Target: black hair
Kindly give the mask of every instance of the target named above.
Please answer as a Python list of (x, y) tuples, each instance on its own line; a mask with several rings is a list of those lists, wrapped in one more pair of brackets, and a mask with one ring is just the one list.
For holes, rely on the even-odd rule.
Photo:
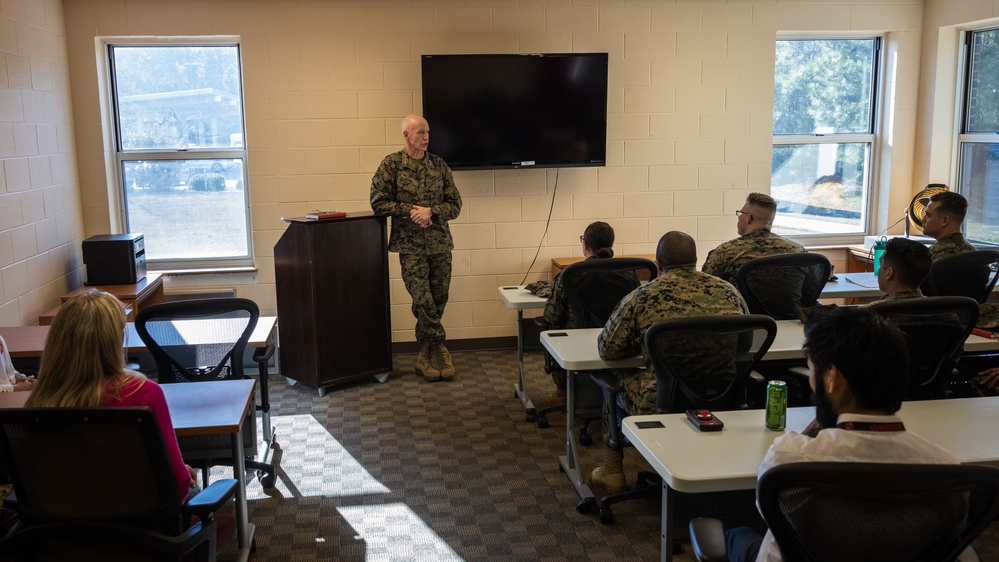
[(806, 338), (803, 348), (815, 371), (816, 384), (821, 384), (822, 377), (833, 365), (843, 375), (850, 387), (857, 405), (861, 408), (891, 414), (899, 411), (906, 389), (909, 358), (907, 345), (903, 333), (896, 327), (875, 313), (860, 307), (838, 307), (804, 329)]
[(933, 194), (928, 201), (936, 203), (936, 211), (950, 215), (953, 219), (959, 223), (963, 221), (966, 215), (968, 207), (968, 203), (965, 197), (959, 193), (951, 191), (945, 191)]
[(928, 274), (932, 265), (932, 258), (929, 249), (923, 244), (914, 240), (896, 237), (888, 240), (883, 256), (884, 264), (892, 268), (904, 284), (911, 287), (919, 287)]
[(583, 240), (597, 258), (610, 258), (614, 256), (613, 246), (615, 239), (615, 234), (613, 229), (608, 223), (600, 221), (596, 221), (587, 226), (582, 236)]

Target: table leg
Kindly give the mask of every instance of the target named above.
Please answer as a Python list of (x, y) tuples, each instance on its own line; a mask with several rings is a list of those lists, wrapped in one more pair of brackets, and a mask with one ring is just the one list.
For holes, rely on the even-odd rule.
[(242, 430), (231, 433), (231, 443), (233, 455), (233, 467), (234, 477), (237, 481), (236, 496), (236, 512), (238, 545), (239, 551), (238, 560), (245, 561), (249, 560), (255, 526), (248, 522), (248, 516), (246, 492), (246, 473), (244, 459)]
[(533, 422), (535, 418), (536, 412), (535, 408), (529, 396), (526, 388), (524, 362), (523, 357), (523, 311), (518, 308), (517, 328), (518, 378), (517, 382), (514, 386), (514, 396), (520, 400), (525, 410), (527, 422)]
[(674, 530), (673, 525), (673, 509), (674, 493), (668, 485), (663, 481), (662, 487), (661, 528), (661, 562), (671, 562), (673, 558)]
[(575, 373), (570, 371), (566, 378), (566, 431), (565, 435), (566, 449), (566, 454), (560, 457), (560, 466), (567, 476), (580, 498), (580, 502), (577, 505), (577, 511), (585, 514), (591, 511), (595, 503), (595, 496), (584, 481), (579, 464), (573, 428), (575, 409), (574, 382)]

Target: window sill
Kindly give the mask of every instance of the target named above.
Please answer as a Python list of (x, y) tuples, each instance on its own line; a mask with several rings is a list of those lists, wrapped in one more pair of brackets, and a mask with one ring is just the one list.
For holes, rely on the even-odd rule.
[(210, 274), (257, 273), (257, 268), (253, 266), (243, 266), (241, 267), (225, 267), (203, 268), (179, 269), (151, 269), (149, 270), (169, 276), (197, 275)]

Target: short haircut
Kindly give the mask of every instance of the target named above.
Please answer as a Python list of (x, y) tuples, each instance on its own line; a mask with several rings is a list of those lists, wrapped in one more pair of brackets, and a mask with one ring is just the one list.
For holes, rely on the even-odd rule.
[(613, 257), (614, 253), (612, 248), (615, 240), (615, 234), (613, 229), (608, 223), (600, 221), (596, 221), (587, 226), (582, 236), (583, 240), (594, 254), (596, 257), (605, 258)]
[(760, 207), (765, 209), (772, 214), (775, 214), (777, 210), (777, 203), (771, 196), (763, 193), (753, 192), (748, 195), (745, 201), (751, 205)]
[(923, 244), (914, 240), (896, 237), (888, 240), (883, 256), (884, 264), (892, 268), (903, 283), (911, 287), (917, 287), (921, 284), (928, 274), (932, 264), (932, 258), (929, 249)]
[(685, 233), (678, 231), (670, 231), (662, 236), (657, 247), (656, 258), (660, 265), (665, 267), (676, 266), (696, 265), (697, 258), (695, 242), (691, 236)]
[(868, 309), (856, 307), (838, 307), (804, 329), (806, 338), (803, 348), (815, 371), (816, 384), (821, 384), (822, 376), (834, 365), (848, 382), (858, 407), (890, 414), (899, 411), (906, 390), (909, 358), (905, 337), (898, 328)]
[(930, 197), (929, 201), (933, 203), (937, 203), (936, 210), (949, 215), (953, 219), (958, 222), (963, 222), (967, 212), (968, 207), (968, 203), (965, 197), (959, 193), (951, 191), (945, 191), (934, 194)]

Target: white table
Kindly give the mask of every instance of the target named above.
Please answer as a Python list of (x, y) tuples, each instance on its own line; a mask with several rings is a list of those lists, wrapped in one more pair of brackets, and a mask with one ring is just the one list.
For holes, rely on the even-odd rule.
[[(674, 491), (697, 493), (753, 489), (756, 485), (759, 466), (772, 442), (785, 432), (767, 430), (764, 426), (764, 410), (742, 410), (718, 413), (718, 417), (726, 424), (721, 432), (701, 433), (687, 421), (684, 414), (672, 414), (628, 417), (623, 420), (623, 433), (663, 479), (662, 494), (661, 561), (672, 560)], [(969, 420), (973, 420), (975, 427), (990, 428), (999, 426), (999, 397), (905, 402), (900, 412), (907, 430), (943, 447), (965, 464), (983, 464), (999, 468), (999, 434), (993, 431), (969, 431)], [(787, 430), (801, 431), (814, 417), (814, 407), (788, 408)], [(636, 422), (660, 422), (664, 427), (637, 429)]]
[[(549, 332), (542, 332), (542, 343), (564, 368), (570, 369), (562, 363), (573, 365), (575, 370), (598, 370), (616, 367), (639, 366), (644, 364), (641, 357), (615, 362), (605, 362), (600, 359), (597, 349), (597, 338), (601, 330), (600, 328), (553, 331), (567, 335), (556, 337), (546, 336)], [(804, 326), (799, 320), (781, 320), (776, 322), (778, 330), (774, 341), (762, 360), (764, 362), (801, 360), (805, 358), (802, 348), (804, 341)], [(999, 340), (987, 338), (971, 334), (964, 344), (964, 353), (970, 354), (999, 351)], [(638, 361), (637, 365), (622, 365), (628, 361)]]
[(581, 512), (589, 512), (595, 504), (595, 496), (586, 484), (579, 467), (578, 453), (576, 448), (573, 430), (573, 422), (576, 410), (574, 380), (577, 372), (617, 368), (633, 368), (645, 366), (644, 358), (639, 356), (617, 361), (605, 361), (600, 359), (596, 343), (597, 336), (602, 329), (561, 330), (545, 331), (541, 333), (541, 342), (560, 366), (567, 371), (566, 395), (567, 401), (566, 430), (565, 438), (566, 446), (565, 455), (559, 457), (560, 465), (581, 499), (577, 509)]
[(518, 363), (518, 379), (514, 386), (514, 396), (520, 399), (526, 414), (526, 421), (533, 422), (535, 417), (536, 411), (527, 391), (525, 379), (523, 356), (523, 311), (527, 309), (544, 309), (547, 299), (535, 295), (521, 285), (517, 286), (502, 286), (497, 288), (501, 299), (508, 307), (517, 311), (517, 341)]
[(886, 294), (878, 288), (876, 276), (871, 272), (859, 272), (855, 273), (836, 273), (837, 280), (827, 282), (822, 291), (820, 298), (850, 298), (879, 297)]

